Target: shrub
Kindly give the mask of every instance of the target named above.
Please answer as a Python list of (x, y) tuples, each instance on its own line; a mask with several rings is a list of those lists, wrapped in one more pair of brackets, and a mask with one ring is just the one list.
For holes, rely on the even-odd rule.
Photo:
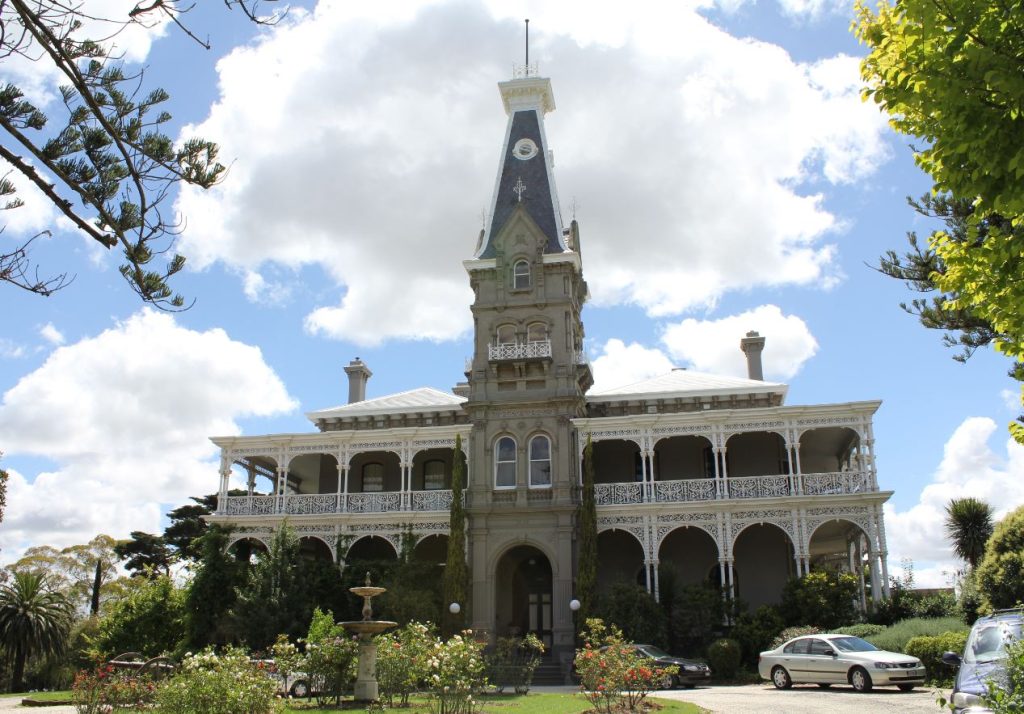
[(863, 623), (836, 628), (834, 632), (838, 634), (844, 634), (862, 638), (867, 638), (881, 633), (885, 628), (884, 626), (875, 624)]
[(739, 643), (732, 639), (726, 638), (720, 638), (710, 645), (707, 652), (708, 663), (714, 674), (723, 678), (730, 679), (735, 676), (740, 664), (742, 651)]
[(596, 612), (603, 622), (614, 623), (620, 628), (627, 641), (654, 644), (663, 648), (667, 646), (667, 618), (663, 609), (649, 592), (637, 585), (621, 582), (613, 585), (598, 597)]
[(411, 622), (403, 628), (395, 632), (378, 636), (375, 640), (378, 648), (377, 661), (377, 676), (381, 701), (389, 708), (393, 708), (397, 697), (398, 706), (404, 707), (408, 706), (409, 698), (427, 675), (428, 653), (431, 649), (435, 638), (433, 627), (417, 622)]
[(942, 663), (942, 656), (944, 652), (951, 651), (958, 653), (963, 651), (967, 637), (967, 632), (948, 632), (935, 636), (915, 636), (908, 641), (904, 650), (906, 654), (919, 658), (926, 667), (930, 683), (935, 686), (951, 686), (955, 670)]
[(507, 686), (512, 686), (517, 694), (528, 693), (536, 668), (539, 664), (544, 651), (544, 645), (534, 634), (530, 633), (525, 638), (507, 637), (498, 639), (493, 653), (487, 658), (488, 680), (500, 693)]
[(163, 714), (194, 714), (199, 711), (208, 714), (265, 714), (281, 711), (280, 702), (276, 697), (277, 684), (263, 669), (261, 663), (253, 663), (242, 649), (230, 648), (219, 655), (209, 648), (200, 653), (187, 656), (174, 676), (160, 685), (156, 691), (157, 709)]
[(678, 673), (678, 667), (659, 668), (650, 666), (634, 649), (625, 642), (621, 631), (614, 624), (606, 627), (601, 619), (593, 618), (586, 621), (586, 629), (582, 635), (584, 643), (583, 647), (577, 651), (574, 665), (580, 677), (582, 693), (596, 710), (608, 714), (613, 712), (638, 710), (649, 692), (667, 675)]
[(720, 589), (709, 584), (683, 584), (678, 570), (670, 563), (663, 562), (659, 567), (660, 602), (668, 620), (669, 632), (669, 652), (694, 655), (706, 650), (707, 645), (713, 640), (723, 621), (724, 613), (723, 595)]
[(342, 696), (350, 689), (356, 677), (358, 642), (349, 636), (335, 636), (321, 639), (315, 642), (308, 642), (306, 652), (306, 669), (312, 687), (316, 693), (317, 702), (322, 706), (333, 700), (336, 705), (340, 705)]
[(858, 578), (849, 573), (838, 573), (830, 571), (816, 571), (807, 574), (801, 578), (788, 581), (783, 591), (781, 610), (788, 625), (811, 625), (827, 630), (855, 622), (857, 618), (854, 603), (859, 586)]
[(1001, 681), (991, 680), (987, 682), (988, 692), (982, 697), (986, 705), (996, 714), (1003, 714), (1018, 713), (1024, 710), (1024, 640), (1019, 640), (1007, 645), (1006, 669)]
[(430, 705), (432, 714), (471, 714), (479, 709), (477, 703), (473, 698), (474, 693), (480, 691), (486, 685), (485, 668), (481, 652), (483, 646), (473, 640), (471, 630), (452, 636), (448, 641), (435, 640), (427, 655), (428, 673), (425, 682), (431, 696)]
[(154, 701), (155, 685), (151, 679), (134, 673), (116, 669), (107, 663), (91, 669), (80, 671), (75, 677), (72, 686), (72, 699), (79, 714), (97, 714), (101, 712), (128, 711), (146, 707)]
[(770, 606), (762, 606), (753, 613), (740, 615), (730, 633), (730, 637), (738, 642), (741, 646), (743, 660), (749, 664), (756, 664), (759, 653), (767, 649), (775, 637), (783, 630), (785, 623), (777, 608)]
[(976, 582), (983, 597), (985, 606), (993, 609), (1014, 607), (1018, 602), (1024, 601), (1024, 507), (1020, 507), (1006, 515), (996, 526), (986, 546), (985, 555), (975, 571)]
[(901, 621), (884, 629), (881, 633), (864, 638), (880, 649), (898, 652), (905, 652), (906, 645), (913, 638), (919, 636), (935, 636), (950, 632), (968, 632), (969, 628), (958, 618), (953, 617), (928, 619), (924, 618), (913, 618)]
[(794, 638), (813, 634), (817, 634), (821, 632), (819, 628), (811, 626), (796, 626), (789, 627), (781, 631), (774, 639), (771, 643), (768, 649), (774, 649), (788, 641)]
[(279, 634), (275, 642), (269, 650), (269, 654), (273, 660), (276, 671), (281, 675), (280, 684), (283, 688), (282, 693), (287, 694), (289, 683), (289, 675), (301, 669), (305, 662), (305, 658), (296, 646), (290, 642), (286, 634)]

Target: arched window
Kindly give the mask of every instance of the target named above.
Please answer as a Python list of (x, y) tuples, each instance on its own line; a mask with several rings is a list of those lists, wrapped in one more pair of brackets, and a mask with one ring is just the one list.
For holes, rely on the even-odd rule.
[(497, 329), (497, 344), (502, 345), (511, 345), (516, 343), (515, 332), (515, 326), (511, 324), (502, 324)]
[(431, 460), (424, 463), (424, 490), (441, 490), (445, 488), (445, 463), (441, 460)]
[(496, 442), (495, 455), (495, 488), (514, 488), (516, 484), (516, 441), (510, 437), (502, 437)]
[(547, 325), (540, 322), (530, 323), (527, 332), (527, 342), (542, 342), (548, 339)]
[(550, 441), (547, 436), (539, 435), (531, 439), (529, 448), (530, 464), (530, 478), (529, 482), (531, 487), (546, 487), (551, 485), (551, 458)]
[(525, 289), (529, 288), (531, 284), (529, 263), (525, 260), (518, 260), (513, 267), (513, 289)]
[(368, 463), (363, 466), (362, 473), (362, 492), (383, 492), (384, 470), (383, 465), (379, 463)]

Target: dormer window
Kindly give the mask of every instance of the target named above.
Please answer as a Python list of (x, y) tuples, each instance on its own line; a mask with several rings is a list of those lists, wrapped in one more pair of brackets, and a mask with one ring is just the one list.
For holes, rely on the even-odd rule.
[(497, 339), (497, 344), (502, 345), (512, 345), (516, 343), (515, 326), (511, 324), (505, 324), (498, 326), (496, 335)]
[(518, 260), (513, 267), (513, 289), (527, 289), (531, 287), (530, 270), (530, 264), (525, 260)]

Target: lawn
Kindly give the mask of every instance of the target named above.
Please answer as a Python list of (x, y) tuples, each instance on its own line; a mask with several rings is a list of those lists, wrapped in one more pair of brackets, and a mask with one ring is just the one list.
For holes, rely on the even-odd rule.
[[(533, 693), (525, 695), (485, 695), (481, 700), (483, 705), (482, 710), (485, 714), (575, 714), (590, 710), (590, 704), (579, 694)], [(659, 709), (651, 710), (668, 714), (700, 714), (703, 710), (693, 704), (662, 699), (647, 700)], [(302, 701), (293, 703), (285, 710), (291, 712), (329, 711), (341, 711), (337, 709), (316, 709), (315, 704)], [(425, 699), (414, 698), (409, 708), (396, 710), (416, 714), (430, 711)]]
[(0, 694), (0, 697), (9, 698), (30, 699), (41, 702), (70, 702), (72, 695), (71, 690), (63, 690), (61, 691), (37, 692), (9, 693)]

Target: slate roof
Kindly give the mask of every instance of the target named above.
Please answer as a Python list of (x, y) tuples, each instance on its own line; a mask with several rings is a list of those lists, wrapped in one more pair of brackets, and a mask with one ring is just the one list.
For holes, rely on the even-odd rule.
[(587, 396), (588, 402), (604, 402), (657, 397), (666, 398), (737, 394), (779, 393), (784, 396), (789, 387), (785, 384), (697, 372), (678, 368), (663, 375), (618, 387), (597, 392), (592, 391)]
[(315, 423), (321, 419), (344, 418), (381, 414), (390, 414), (457, 410), (466, 399), (456, 395), (428, 387), (424, 387), (403, 392), (326, 409), (309, 412), (305, 416)]

